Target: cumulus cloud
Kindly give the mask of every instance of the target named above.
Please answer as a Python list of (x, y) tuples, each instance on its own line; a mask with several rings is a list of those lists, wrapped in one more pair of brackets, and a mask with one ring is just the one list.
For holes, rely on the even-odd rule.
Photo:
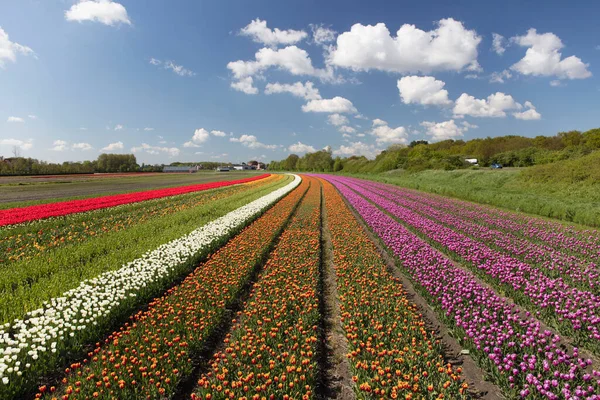
[(68, 147), (68, 142), (67, 142), (63, 140), (55, 140), (53, 143), (53, 147), (50, 149), (53, 151), (59, 151), (57, 152), (65, 151)]
[(88, 143), (82, 142), (80, 143), (75, 143), (72, 145), (72, 149), (77, 150), (87, 151), (93, 149), (93, 147)]
[(351, 101), (342, 97), (337, 96), (331, 99), (310, 100), (307, 104), (302, 106), (303, 112), (315, 112), (338, 113), (355, 113), (358, 111), (354, 106)]
[(115, 151), (124, 149), (124, 145), (123, 142), (119, 141), (117, 142), (111, 143), (109, 144), (105, 147), (101, 149), (100, 148), (100, 152), (104, 152)]
[(389, 123), (381, 119), (377, 118), (372, 121), (374, 127), (377, 126), (386, 125)]
[(200, 128), (195, 130), (194, 134), (190, 141), (186, 142), (185, 142), (183, 146), (187, 148), (192, 147), (200, 147), (202, 143), (206, 142), (208, 140), (210, 136), (209, 132), (205, 129), (204, 128)]
[(536, 108), (531, 102), (527, 101), (523, 104), (527, 109), (526, 111), (513, 113), (513, 116), (518, 119), (523, 120), (537, 120), (541, 119), (541, 115), (540, 113), (536, 111)]
[(155, 129), (151, 127), (146, 127), (145, 126), (144, 131), (152, 131)]
[(252, 87), (252, 79), (248, 79), (255, 75), (260, 75), (271, 67), (277, 68), (296, 76), (301, 75), (314, 76), (324, 80), (332, 80), (334, 77), (332, 68), (320, 69), (314, 67), (310, 58), (306, 51), (295, 46), (289, 46), (281, 49), (261, 48), (255, 55), (255, 60), (249, 61), (240, 60), (228, 63), (227, 67), (232, 73), (237, 82), (232, 83), (232, 87), (249, 94), (254, 94), (258, 91)]
[(83, 0), (71, 6), (69, 10), (65, 11), (65, 19), (69, 21), (75, 21), (79, 22), (88, 21), (92, 21), (99, 22), (106, 25), (115, 25), (121, 23), (131, 25), (126, 9), (122, 4), (108, 0)]
[(419, 124), (426, 129), (425, 133), (431, 137), (431, 141), (440, 141), (462, 137), (464, 133), (470, 129), (477, 128), (477, 126), (464, 122), (460, 125), (457, 125), (454, 120), (450, 120), (438, 123), (425, 121)]
[(299, 141), (298, 143), (293, 144), (288, 147), (288, 151), (294, 153), (309, 153), (314, 152), (317, 150), (312, 146), (304, 144)]
[(397, 81), (397, 85), (403, 103), (408, 104), (435, 105), (442, 106), (451, 104), (453, 102), (448, 99), (448, 91), (442, 88), (445, 86), (445, 82), (438, 80), (431, 76), (406, 76)]
[(364, 156), (370, 159), (374, 159), (379, 151), (374, 145), (367, 144), (363, 142), (357, 142), (352, 142), (348, 145), (343, 145), (336, 149), (332, 151), (334, 155), (347, 157), (352, 156)]
[(217, 130), (213, 130), (212, 129), (211, 134), (218, 137), (224, 137), (228, 135), (225, 132)]
[(557, 35), (550, 33), (538, 34), (536, 29), (530, 28), (526, 35), (513, 37), (511, 40), (517, 44), (524, 47), (528, 47), (525, 56), (518, 62), (511, 67), (511, 69), (524, 75), (543, 76), (551, 76), (561, 79), (583, 79), (591, 77), (592, 73), (588, 70), (589, 64), (584, 64), (580, 58), (573, 56), (561, 59), (562, 55), (560, 51), (564, 46), (561, 40)]
[(328, 43), (335, 41), (336, 36), (337, 32), (333, 30), (322, 25), (310, 25), (312, 33), (313, 41), (316, 45), (325, 45)]
[(24, 121), (24, 119), (20, 117), (13, 116), (9, 116), (7, 120), (7, 122), (12, 123), (23, 123)]
[(266, 21), (258, 19), (252, 21), (240, 31), (240, 35), (251, 37), (254, 42), (261, 43), (265, 45), (273, 47), (280, 44), (287, 45), (299, 42), (307, 37), (308, 35), (305, 31), (299, 30), (281, 30), (277, 28), (272, 29), (268, 28)]
[(506, 80), (511, 78), (512, 76), (511, 72), (508, 70), (504, 70), (501, 72), (493, 72), (490, 78), (490, 83), (505, 83)]
[(557, 87), (562, 86), (562, 82), (559, 80), (553, 80), (548, 84), (553, 87)]
[(6, 62), (15, 62), (18, 54), (25, 55), (35, 55), (34, 51), (29, 47), (13, 42), (9, 39), (9, 35), (0, 27), (0, 68), (4, 68)]
[(124, 128), (124, 126), (120, 124), (117, 124), (114, 129), (116, 131), (125, 129)]
[(498, 92), (487, 97), (487, 99), (478, 99), (465, 93), (462, 94), (456, 101), (453, 112), (456, 118), (460, 118), (464, 116), (481, 117), (506, 117), (506, 110), (518, 110), (522, 108), (522, 105), (516, 102), (513, 97), (500, 92)]
[(259, 142), (256, 136), (243, 134), (239, 138), (235, 137), (231, 137), (229, 140), (232, 142), (240, 143), (246, 147), (253, 149), (257, 149), (262, 148), (273, 150), (277, 149), (278, 145), (270, 145)]
[(345, 125), (349, 123), (349, 121), (347, 117), (343, 115), (335, 113), (328, 116), (328, 123), (332, 125), (337, 126)]
[(496, 33), (492, 33), (493, 39), (492, 48), (495, 53), (499, 55), (503, 55), (506, 49), (505, 45), (506, 39), (501, 35)]
[(351, 134), (356, 133), (356, 129), (352, 127), (348, 126), (342, 126), (338, 129), (339, 131), (340, 132), (346, 134)]
[(372, 129), (371, 134), (376, 137), (376, 141), (379, 143), (394, 144), (407, 144), (408, 131), (402, 126), (395, 128), (390, 128), (387, 124), (381, 124), (376, 126)]
[(231, 82), (230, 86), (235, 90), (243, 92), (247, 94), (255, 94), (259, 93), (257, 88), (253, 86), (253, 78), (251, 77), (246, 77), (240, 79), (236, 81)]
[(289, 93), (297, 97), (305, 98), (303, 99), (308, 100), (312, 100), (321, 99), (321, 97), (318, 89), (314, 87), (313, 83), (309, 81), (305, 82), (306, 83), (298, 82), (292, 84), (270, 83), (267, 84), (265, 90), (265, 94), (269, 95), (277, 93)]
[(8, 138), (10, 139), (0, 139), (0, 145), (7, 146), (16, 146), (24, 150), (28, 150), (32, 148), (33, 146), (33, 139), (29, 139), (25, 141), (18, 139)]
[(406, 24), (401, 27), (393, 38), (384, 23), (366, 26), (359, 23), (352, 26), (350, 31), (340, 34), (337, 38), (336, 46), (332, 48), (328, 58), (328, 63), (340, 67), (344, 67), (359, 71), (364, 71), (373, 69), (400, 73), (442, 71), (481, 70), (477, 60), (478, 53), (477, 48), (482, 38), (473, 30), (466, 29), (461, 22), (449, 18), (438, 21), (436, 28), (430, 31), (423, 31), (414, 25)]

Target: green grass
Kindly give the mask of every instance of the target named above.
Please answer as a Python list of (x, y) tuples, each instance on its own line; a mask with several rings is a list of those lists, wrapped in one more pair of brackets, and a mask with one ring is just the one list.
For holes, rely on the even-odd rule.
[(88, 279), (110, 270), (116, 270), (126, 263), (140, 257), (146, 252), (154, 249), (160, 245), (189, 233), (199, 227), (288, 183), (292, 178), (287, 176), (285, 179), (247, 191), (235, 194), (225, 199), (178, 212), (123, 230), (91, 239), (82, 244), (67, 245), (37, 256), (31, 260), (22, 260), (5, 267), (0, 267), (0, 323), (7, 322), (41, 306), (43, 302), (77, 286), (83, 280)]
[[(452, 171), (430, 170), (414, 173), (403, 171), (393, 171), (377, 174), (353, 174), (352, 176), (388, 183), (400, 186), (495, 206), (515, 211), (591, 226), (600, 226), (600, 179), (596, 178), (596, 170), (600, 169), (600, 155), (591, 155), (577, 160), (517, 169), (510, 168), (499, 170), (482, 169), (478, 170), (458, 170)], [(586, 169), (590, 170), (588, 174), (584, 173)]]

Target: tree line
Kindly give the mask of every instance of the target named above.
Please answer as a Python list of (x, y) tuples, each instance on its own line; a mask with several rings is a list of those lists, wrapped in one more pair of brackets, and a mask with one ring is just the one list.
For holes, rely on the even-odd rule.
[[(96, 160), (76, 162), (67, 161), (60, 163), (53, 163), (31, 158), (20, 157), (0, 158), (0, 175), (37, 175), (70, 174), (123, 172), (151, 171), (154, 167), (150, 168), (138, 165), (134, 154), (101, 154)], [(156, 166), (156, 168), (162, 171), (162, 166)]]
[(432, 143), (422, 140), (412, 142), (408, 145), (392, 145), (371, 160), (363, 156), (334, 157), (329, 148), (300, 156), (292, 154), (282, 161), (274, 161), (269, 164), (269, 169), (279, 171), (334, 172), (363, 173), (375, 173), (398, 169), (402, 169), (414, 172), (430, 169), (451, 170), (474, 166), (464, 160), (476, 158), (480, 167), (487, 167), (495, 163), (508, 167), (523, 167), (550, 163), (563, 160), (580, 158), (600, 149), (600, 127), (585, 132), (575, 131), (561, 132), (554, 136), (537, 136), (533, 138), (513, 135), (497, 137), (478, 138), (466, 141), (462, 140), (448, 140)]

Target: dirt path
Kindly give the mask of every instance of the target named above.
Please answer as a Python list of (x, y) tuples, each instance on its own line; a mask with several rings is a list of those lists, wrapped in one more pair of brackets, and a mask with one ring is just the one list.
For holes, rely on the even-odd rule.
[(321, 245), (322, 251), (321, 267), (322, 293), (323, 336), (324, 349), (326, 353), (324, 360), (323, 378), (325, 387), (329, 390), (324, 393), (328, 399), (343, 400), (355, 400), (354, 385), (349, 361), (346, 355), (348, 351), (348, 343), (341, 322), (341, 316), (337, 286), (337, 281), (333, 259), (333, 251), (327, 216), (327, 211), (324, 204), (325, 199), (322, 194), (322, 241)]

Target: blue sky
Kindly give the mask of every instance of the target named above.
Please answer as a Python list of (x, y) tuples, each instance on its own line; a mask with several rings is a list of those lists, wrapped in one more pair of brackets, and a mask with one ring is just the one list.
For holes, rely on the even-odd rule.
[(530, 136), (554, 134), (562, 130), (585, 130), (600, 126), (600, 29), (597, 24), (600, 2), (580, 1), (569, 6), (563, 1), (515, 1), (495, 2), (467, 1), (240, 1), (0, 0), (0, 155), (9, 156), (15, 144), (23, 155), (51, 161), (95, 159), (101, 151), (135, 153), (140, 163), (205, 160), (242, 161), (259, 158), (268, 161), (329, 146), (336, 155), (364, 154), (370, 157), (391, 144), (405, 144), (413, 140), (465, 139), (512, 134)]

